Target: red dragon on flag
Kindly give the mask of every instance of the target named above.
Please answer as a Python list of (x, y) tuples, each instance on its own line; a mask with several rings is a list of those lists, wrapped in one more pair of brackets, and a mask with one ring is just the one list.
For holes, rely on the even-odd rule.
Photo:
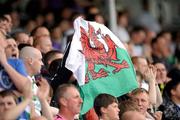
[[(101, 68), (97, 73), (95, 70), (95, 65), (101, 64), (101, 65), (114, 67), (115, 69), (112, 71), (114, 74), (120, 71), (121, 69), (130, 67), (129, 66), (128, 63), (124, 60), (120, 63), (118, 63), (116, 62), (120, 60), (117, 58), (116, 45), (108, 34), (105, 34), (105, 35), (101, 33), (101, 29), (98, 29), (96, 32), (93, 27), (88, 22), (88, 27), (89, 29), (88, 34), (83, 27), (80, 27), (81, 38), (80, 38), (83, 50), (81, 51), (84, 55), (88, 63), (85, 80), (86, 83), (89, 82), (89, 74), (87, 73), (90, 73), (93, 80), (95, 80), (98, 78), (107, 77), (109, 72), (103, 68)], [(99, 39), (102, 39), (105, 43), (104, 45)], [(107, 46), (107, 47), (104, 46), (108, 45)]]

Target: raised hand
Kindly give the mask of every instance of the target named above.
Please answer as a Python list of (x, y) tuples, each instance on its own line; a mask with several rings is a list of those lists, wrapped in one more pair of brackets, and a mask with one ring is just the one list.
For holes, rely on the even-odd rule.
[(157, 70), (156, 69), (153, 65), (149, 65), (149, 66), (143, 75), (145, 79), (148, 83), (153, 83), (151, 82), (155, 83), (156, 79)]
[(48, 119), (49, 120), (53, 120), (53, 117), (50, 105), (49, 104), (47, 101), (47, 99), (49, 92), (50, 88), (48, 83), (46, 79), (45, 81), (45, 79), (41, 77), (39, 81), (38, 79), (38, 87), (37, 96), (39, 99), (41, 104), (42, 110), (42, 115)]
[(41, 77), (39, 81), (38, 79), (38, 84), (39, 86), (38, 87), (37, 96), (40, 100), (45, 99), (47, 99), (49, 92), (50, 88), (48, 83), (46, 79), (45, 81), (45, 79)]

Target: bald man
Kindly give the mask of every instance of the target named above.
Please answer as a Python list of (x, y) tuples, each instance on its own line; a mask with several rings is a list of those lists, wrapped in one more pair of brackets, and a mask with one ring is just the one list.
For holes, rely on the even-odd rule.
[[(52, 115), (50, 111), (50, 105), (49, 105), (47, 100), (47, 96), (36, 94), (39, 89), (42, 89), (41, 85), (45, 84), (47, 86), (45, 87), (43, 92), (45, 92), (49, 86), (47, 82), (44, 78), (39, 78), (42, 80), (38, 81), (36, 81), (34, 75), (39, 74), (41, 69), (42, 64), (43, 65), (41, 52), (37, 49), (33, 47), (28, 46), (23, 48), (22, 48), (20, 52), (20, 58), (24, 60), (24, 63), (27, 70), (28, 76), (29, 74), (29, 79), (31, 79), (32, 83), (33, 90), (34, 94), (33, 102), (35, 106), (35, 111), (40, 117), (42, 111), (42, 115), (49, 119), (52, 118)], [(39, 83), (39, 86), (36, 85), (37, 82)], [(44, 84), (40, 84), (41, 82)], [(49, 92), (48, 90), (47, 93)], [(42, 98), (43, 96), (43, 100)]]
[(29, 47), (24, 47), (20, 52), (20, 58), (24, 60), (24, 63), (27, 70), (28, 75), (32, 77), (32, 76), (40, 73), (41, 67), (43, 65), (41, 52), (37, 49), (32, 47), (27, 46)]
[[(38, 88), (36, 84), (34, 83), (36, 83), (34, 75), (36, 75), (40, 73), (41, 67), (43, 65), (41, 52), (37, 49), (36, 48), (27, 46), (27, 47), (22, 48), (20, 52), (20, 57), (24, 62), (28, 75), (29, 79), (32, 81), (33, 91), (35, 95), (36, 95)], [(39, 100), (36, 96), (36, 98), (32, 100), (35, 100), (33, 101), (35, 105), (35, 110), (38, 115), (41, 115), (40, 110), (41, 112), (41, 105)]]

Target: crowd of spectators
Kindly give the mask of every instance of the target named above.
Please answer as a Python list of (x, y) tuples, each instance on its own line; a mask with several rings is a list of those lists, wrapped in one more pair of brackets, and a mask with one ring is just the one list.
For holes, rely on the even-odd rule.
[(74, 0), (49, 0), (30, 0), (24, 9), (18, 4), (19, 0), (15, 0), (10, 2), (6, 2), (0, 5), (2, 9), (0, 17), (0, 104), (0, 120), (28, 119), (35, 120), (69, 120), (82, 118), (88, 120), (116, 120), (120, 119), (125, 120), (180, 120), (180, 35), (180, 31), (172, 32), (162, 28), (158, 22), (148, 13), (148, 5), (143, 3), (144, 11), (141, 16), (137, 19), (136, 24), (130, 24), (130, 15), (127, 10), (117, 11), (117, 29), (115, 35), (119, 38), (126, 48), (132, 60), (136, 74), (137, 80), (139, 87), (125, 95), (116, 98), (107, 94), (101, 94), (96, 97), (93, 108), (83, 116), (79, 116), (80, 111), (83, 101), (77, 88), (76, 89), (77, 82), (72, 72), (64, 67), (63, 57), (67, 55), (65, 53), (66, 45), (71, 41), (74, 32), (73, 25), (73, 21), (77, 16), (81, 16), (87, 20), (94, 21), (108, 26), (108, 22), (103, 15), (98, 7), (87, 2), (78, 2)]

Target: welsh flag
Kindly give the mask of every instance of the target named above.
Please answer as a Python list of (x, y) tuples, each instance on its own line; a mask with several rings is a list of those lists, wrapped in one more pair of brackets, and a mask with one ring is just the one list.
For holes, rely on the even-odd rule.
[(83, 102), (81, 113), (82, 114), (86, 113), (89, 109), (93, 107), (93, 103), (94, 99), (98, 94), (103, 93), (107, 93), (117, 97), (127, 93), (138, 87), (137, 86), (136, 77), (132, 62), (125, 48), (121, 42), (108, 28), (101, 24), (94, 22), (87, 21), (79, 17), (74, 21), (74, 27), (75, 31), (70, 47), (65, 64), (65, 67), (73, 72), (75, 77), (78, 81), (80, 88), (80, 92)]

